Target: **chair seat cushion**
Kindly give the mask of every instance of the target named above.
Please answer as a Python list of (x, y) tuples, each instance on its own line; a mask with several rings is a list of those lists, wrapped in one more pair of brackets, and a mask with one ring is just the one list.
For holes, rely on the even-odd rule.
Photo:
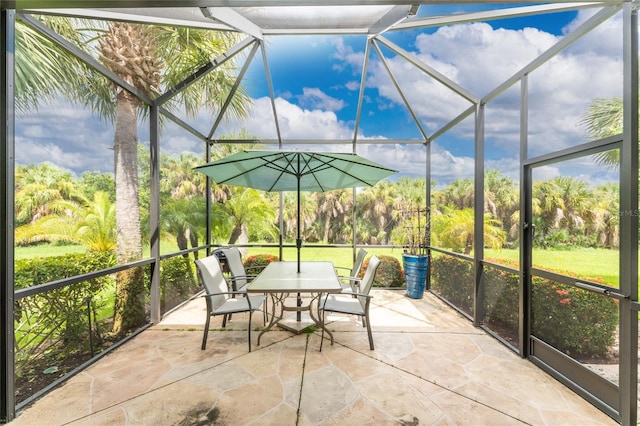
[[(228, 298), (223, 304), (216, 308), (212, 314), (219, 315), (240, 312), (244, 311), (248, 311), (249, 307), (248, 301), (247, 297)], [(251, 300), (251, 306), (252, 310), (257, 310), (266, 299), (266, 296), (262, 295), (251, 295), (253, 296), (248, 296)]]
[(324, 304), (322, 309), (326, 311), (330, 311), (356, 315), (365, 315), (364, 309), (358, 298), (356, 298), (349, 296), (341, 296), (329, 295), (326, 300), (326, 303)]

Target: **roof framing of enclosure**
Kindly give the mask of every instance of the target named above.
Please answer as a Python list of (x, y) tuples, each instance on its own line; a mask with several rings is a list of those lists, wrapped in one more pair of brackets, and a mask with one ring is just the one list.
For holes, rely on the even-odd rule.
[[(265, 37), (281, 35), (366, 35), (365, 61), (362, 73), (352, 140), (321, 140), (322, 144), (341, 144), (352, 143), (355, 152), (357, 141), (370, 55), (373, 50), (379, 57), (420, 134), (420, 138), (408, 139), (376, 139), (377, 144), (424, 144), (437, 138), (474, 113), (478, 105), (485, 103), (509, 87), (513, 81), (501, 86), (484, 98), (480, 98), (384, 37), (384, 33), (390, 31), (434, 27), (458, 23), (513, 18), (587, 8), (604, 8), (597, 21), (592, 18), (589, 25), (582, 25), (586, 32), (620, 9), (622, 1), (559, 2), (521, 5), (519, 1), (511, 2), (512, 7), (504, 8), (504, 2), (476, 2), (361, 0), (331, 1), (327, 2), (315, 0), (291, 1), (250, 0), (240, 1), (213, 0), (191, 1), (163, 0), (159, 1), (143, 0), (120, 1), (94, 0), (90, 2), (79, 0), (14, 0), (16, 9), (27, 12), (144, 23), (194, 27), (215, 30), (236, 31), (248, 35), (244, 40), (208, 65), (208, 71), (241, 52), (250, 52), (239, 76), (241, 80), (260, 47), (269, 90), (276, 139), (261, 138), (259, 142), (265, 144), (297, 144), (318, 143), (318, 140), (284, 139), (280, 130), (279, 119), (264, 41)], [(470, 102), (471, 106), (444, 126), (429, 133), (418, 117), (379, 47), (385, 47), (449, 89), (455, 94)], [(156, 101), (161, 113), (200, 139), (211, 143), (226, 112), (227, 101), (216, 117), (209, 132), (205, 135), (161, 106), (194, 80), (190, 79), (180, 86), (171, 88)], [(444, 4), (481, 3), (499, 6), (494, 10), (471, 13), (461, 13), (444, 16), (416, 17), (420, 4)], [(576, 31), (559, 46), (563, 47), (582, 36), (581, 31)], [(117, 82), (147, 102), (145, 96), (138, 93), (124, 82)], [(48, 29), (32, 19), (31, 25), (38, 26), (46, 33)], [(528, 70), (545, 62), (539, 58)], [(224, 139), (227, 143), (248, 141)], [(49, 32), (52, 38), (57, 38), (54, 33)], [(91, 8), (80, 7), (91, 4)]]
[[(417, 143), (427, 145), (426, 175), (429, 180), (430, 143), (470, 116), (475, 116), (475, 192), (482, 195), (484, 182), (484, 105), (520, 81), (522, 89), (521, 164), (527, 162), (526, 129), (527, 102), (526, 97), (527, 76), (566, 47), (621, 10), (624, 14), (623, 42), (624, 70), (624, 131), (621, 144), (621, 160), (620, 211), (638, 211), (637, 179), (638, 173), (638, 69), (637, 10), (640, 0), (622, 1), (615, 0), (571, 2), (468, 0), (457, 1), (349, 0), (0, 0), (0, 39), (2, 46), (0, 61), (0, 112), (4, 124), (0, 131), (0, 194), (5, 206), (13, 206), (15, 137), (13, 99), (13, 51), (7, 50), (15, 38), (15, 12), (29, 25), (37, 27), (44, 34), (145, 102), (157, 107), (158, 111), (203, 141), (211, 143), (225, 112), (224, 106), (207, 134), (203, 134), (163, 108), (162, 104), (193, 81), (201, 72), (209, 72), (242, 51), (250, 52), (239, 76), (240, 80), (254, 56), (261, 49), (273, 113), (277, 139), (256, 141), (263, 143), (293, 144), (310, 143), (352, 143), (355, 152), (370, 52), (375, 52), (386, 69), (407, 110), (417, 126), (422, 138), (414, 140), (375, 140), (375, 143)], [(274, 93), (264, 46), (265, 37), (281, 35), (322, 35), (364, 35), (367, 39), (358, 103), (352, 140), (285, 140), (280, 133)], [(152, 100), (109, 72), (96, 61), (62, 39), (29, 14), (45, 14), (235, 31), (247, 34), (243, 40), (194, 74), (192, 78)], [(565, 37), (489, 93), (479, 97), (383, 36), (390, 31), (442, 26), (451, 24), (522, 17), (595, 7), (596, 12)], [(619, 420), (624, 424), (635, 424), (637, 416), (637, 317), (638, 227), (637, 216), (623, 214), (620, 219), (620, 289), (631, 298), (620, 300), (620, 394)], [(471, 106), (440, 128), (427, 132), (385, 61), (380, 46), (386, 48), (469, 102)], [(0, 320), (0, 422), (10, 420), (15, 416), (15, 402), (13, 394), (13, 309), (14, 303), (13, 210), (3, 207), (0, 211)], [(457, 4), (484, 4), (491, 10), (442, 16), (419, 16), (420, 5), (453, 5)], [(475, 247), (483, 248), (483, 197), (475, 198)], [(159, 309), (152, 296), (152, 321), (158, 321)], [(483, 254), (481, 249), (475, 252), (476, 266), (481, 264)], [(150, 255), (159, 269), (159, 249)], [(520, 354), (526, 357), (527, 343), (523, 341)], [(159, 201), (152, 196), (152, 205), (159, 210)], [(528, 178), (521, 174), (521, 190)]]

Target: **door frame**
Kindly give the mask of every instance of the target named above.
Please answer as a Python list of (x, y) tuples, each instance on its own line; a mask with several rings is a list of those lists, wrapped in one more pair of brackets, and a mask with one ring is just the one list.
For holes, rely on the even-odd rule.
[[(523, 211), (520, 220), (521, 237), (520, 241), (521, 259), (520, 273), (522, 294), (521, 301), (524, 314), (521, 318), (521, 355), (525, 357), (613, 418), (620, 421), (621, 400), (620, 387), (585, 367), (572, 358), (532, 335), (531, 328), (532, 278), (534, 274), (575, 287), (597, 292), (619, 299), (628, 299), (628, 295), (621, 292), (592, 286), (586, 283), (580, 284), (574, 278), (533, 268), (532, 263), (532, 244), (535, 231), (532, 212), (533, 184), (532, 170), (539, 167), (587, 156), (614, 149), (622, 150), (622, 134), (587, 143), (523, 161), (521, 171), (522, 181)], [(619, 313), (621, 318), (623, 304), (619, 303)]]

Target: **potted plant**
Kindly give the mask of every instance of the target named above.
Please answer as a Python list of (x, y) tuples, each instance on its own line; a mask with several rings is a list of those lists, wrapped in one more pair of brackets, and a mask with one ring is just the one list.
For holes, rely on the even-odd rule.
[(416, 299), (422, 299), (426, 285), (429, 255), (428, 257), (426, 241), (428, 224), (429, 220), (427, 208), (423, 209), (418, 208), (410, 211), (408, 215), (404, 215), (405, 246), (403, 256), (403, 267), (404, 271), (408, 297)]

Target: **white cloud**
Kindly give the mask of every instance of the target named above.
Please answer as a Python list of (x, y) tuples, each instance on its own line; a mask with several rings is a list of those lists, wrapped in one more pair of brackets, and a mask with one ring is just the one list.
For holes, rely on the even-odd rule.
[(359, 73), (362, 68), (364, 57), (364, 52), (356, 52), (352, 47), (345, 43), (343, 37), (337, 37), (331, 40), (335, 46), (335, 52), (331, 57), (341, 62), (334, 64), (333, 69), (341, 71), (349, 67), (353, 68), (354, 73)]
[[(529, 79), (529, 117), (530, 155), (544, 153), (585, 141), (577, 122), (591, 100), (597, 97), (620, 96), (622, 83), (620, 16), (616, 16), (577, 41), (549, 62), (532, 72)], [(418, 58), (478, 97), (485, 96), (562, 38), (531, 28), (519, 30), (495, 29), (485, 22), (444, 27), (432, 33), (419, 34), (412, 45)], [(64, 167), (72, 169), (112, 170), (113, 125), (101, 123), (88, 111), (71, 106), (57, 105), (18, 121), (19, 143), (17, 159), (20, 163), (54, 160)], [(292, 90), (289, 86), (273, 88), (282, 95), (275, 100), (281, 134), (284, 139), (338, 139), (348, 141), (353, 137), (354, 117), (345, 119), (335, 112), (346, 110), (347, 103), (327, 87), (318, 86)], [(389, 56), (388, 61), (406, 96), (430, 135), (470, 106), (469, 102), (400, 58)], [(487, 150), (504, 153), (503, 159), (488, 155), (488, 168), (496, 168), (513, 177), (519, 177), (518, 166), (520, 111), (520, 88), (516, 85), (488, 103), (485, 123)], [(375, 118), (404, 108), (402, 100), (378, 59), (372, 53), (365, 97), (359, 140), (384, 137), (393, 138), (394, 134), (376, 135), (367, 134), (367, 117)], [(358, 146), (358, 152), (384, 164), (401, 169), (401, 173), (424, 175), (424, 148), (419, 145), (397, 146), (380, 144)], [(440, 184), (460, 177), (471, 177), (473, 169), (472, 151), (457, 151), (443, 141), (437, 139), (432, 148), (432, 176)], [(216, 135), (236, 133), (243, 129), (258, 138), (277, 139), (276, 130), (270, 99), (256, 98), (248, 119), (222, 124)], [(336, 70), (352, 72), (343, 82), (330, 81), (331, 87), (346, 88), (350, 93), (358, 90), (364, 50), (357, 51), (342, 38), (322, 38), (324, 48), (331, 42), (334, 50), (330, 57), (336, 64)], [(163, 153), (203, 152), (203, 142), (175, 126), (164, 130), (161, 140)], [(449, 131), (456, 138), (473, 142), (473, 117)], [(204, 112), (194, 123), (206, 129), (212, 118)], [(580, 12), (575, 22), (566, 27), (570, 32), (592, 12)], [(282, 61), (292, 54), (288, 47), (281, 49)]]
[(445, 185), (454, 180), (460, 178), (473, 178), (474, 168), (474, 158), (466, 156), (456, 156), (435, 142), (431, 148), (431, 173), (432, 177), (439, 186)]
[(359, 90), (360, 86), (360, 82), (358, 81), (353, 80), (348, 82), (347, 82), (345, 86), (348, 90), (353, 91)]
[[(16, 138), (16, 144), (19, 148), (16, 155), (16, 163), (19, 165), (50, 163), (62, 168), (73, 172), (78, 175), (93, 164), (97, 168), (104, 164), (96, 164), (96, 161), (81, 152), (73, 152), (63, 149), (63, 146), (57, 145), (53, 143), (39, 143), (30, 139)], [(113, 163), (113, 156), (111, 153), (111, 163)]]
[(474, 23), (443, 27), (432, 34), (419, 34), (416, 40), (417, 55), (430, 65), (476, 95), (483, 96), (524, 66), (557, 41), (556, 37), (540, 30), (529, 28), (518, 30), (494, 29), (487, 23)]
[[(307, 109), (291, 103), (284, 99), (278, 97), (275, 101), (280, 131), (283, 139), (339, 139), (350, 140), (353, 136), (353, 129), (346, 123), (340, 120), (334, 112), (317, 109)], [(277, 134), (270, 101), (268, 97), (264, 97), (255, 100), (248, 118), (240, 122), (235, 122), (224, 126), (222, 133), (232, 132), (236, 133), (243, 128), (251, 134), (263, 139), (277, 139)]]
[(332, 97), (328, 95), (318, 88), (312, 88), (304, 87), (302, 95), (297, 96), (300, 105), (305, 108), (318, 109), (328, 111), (339, 111), (345, 107), (345, 101)]
[[(585, 141), (584, 130), (580, 128), (579, 121), (593, 99), (599, 97), (621, 96), (622, 78), (620, 15), (592, 31), (529, 75), (529, 151), (531, 156), (554, 151)], [(519, 30), (495, 29), (485, 22), (444, 27), (430, 34), (419, 34), (416, 39), (414, 54), (421, 60), (476, 96), (483, 97), (490, 93), (562, 38), (530, 27)], [(429, 133), (440, 128), (470, 106), (469, 102), (423, 73), (401, 58), (394, 57), (387, 59), (409, 102)], [(518, 156), (520, 132), (520, 86), (517, 84), (488, 103), (485, 126), (487, 150), (498, 148), (510, 159)], [(403, 108), (403, 101), (379, 61), (373, 61), (367, 85), (376, 89), (383, 98)], [(465, 157), (459, 162), (443, 156), (445, 167), (435, 166), (432, 171), (437, 180), (449, 179), (458, 164), (467, 164)], [(468, 126), (458, 125), (449, 133), (457, 138), (474, 138)], [(391, 107), (383, 100), (379, 100), (380, 110)], [(576, 21), (583, 21), (588, 13), (581, 13)], [(468, 175), (468, 170), (461, 170), (460, 176)], [(567, 31), (572, 30), (576, 25), (569, 25)]]
[(38, 164), (44, 162), (49, 162), (79, 175), (83, 171), (90, 170), (113, 171), (113, 126), (92, 115), (92, 111), (60, 101), (47, 105), (41, 105), (38, 110), (29, 115), (20, 115), (16, 117), (16, 153), (15, 157), (17, 165)]

